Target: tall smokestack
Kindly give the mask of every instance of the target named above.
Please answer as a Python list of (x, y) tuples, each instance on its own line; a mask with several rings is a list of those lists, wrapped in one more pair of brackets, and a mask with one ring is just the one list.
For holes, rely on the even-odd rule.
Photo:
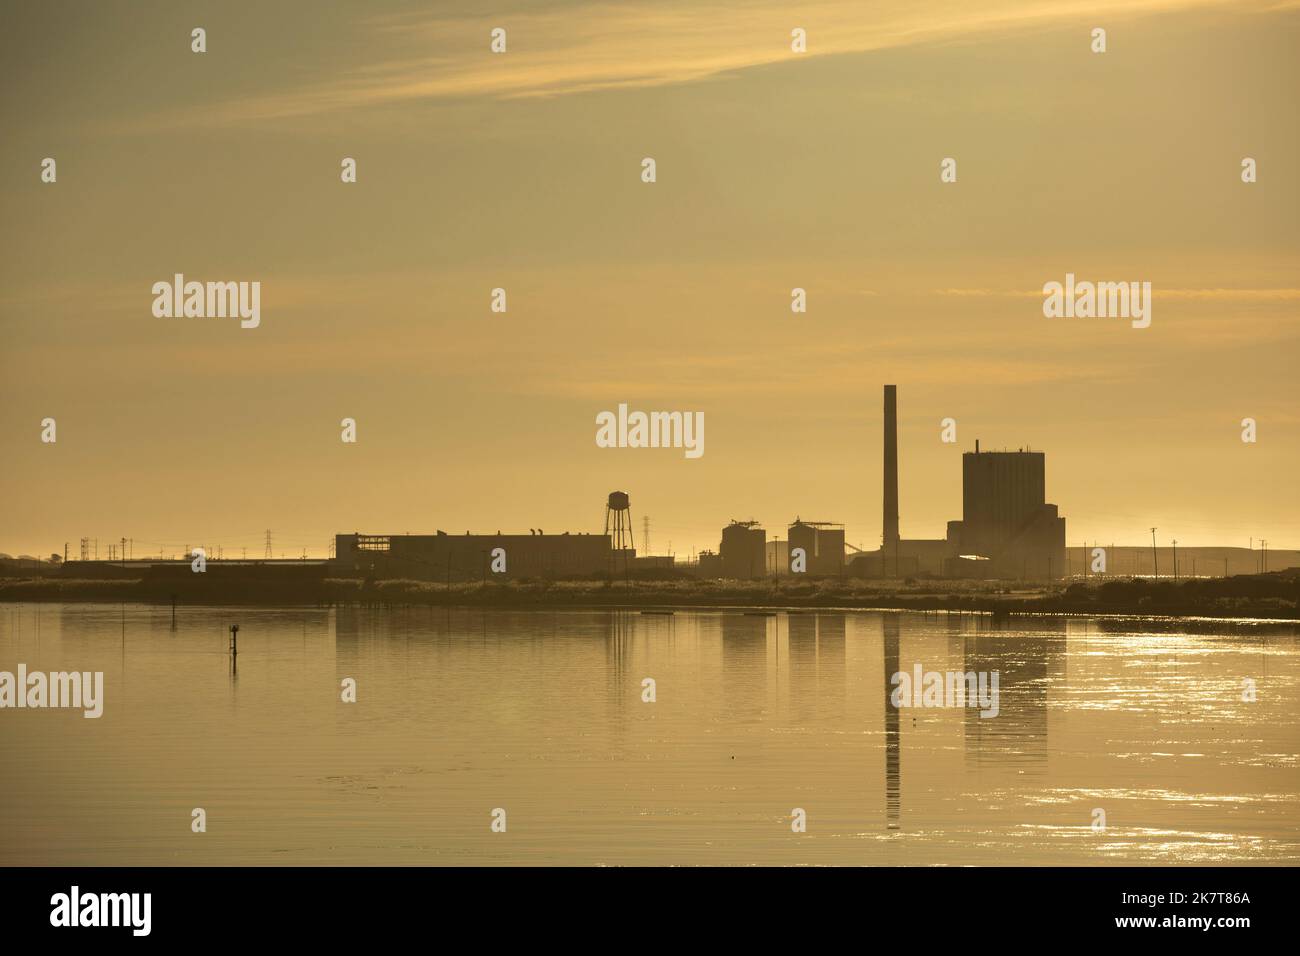
[(883, 513), (883, 533), (882, 548), (886, 556), (892, 552), (896, 560), (899, 541), (898, 471), (897, 436), (896, 385), (884, 385), (884, 392)]

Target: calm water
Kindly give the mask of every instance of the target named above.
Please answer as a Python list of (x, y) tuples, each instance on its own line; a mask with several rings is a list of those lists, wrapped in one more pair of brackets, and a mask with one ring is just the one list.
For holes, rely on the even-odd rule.
[[(1162, 628), (1154, 623), (876, 613), (681, 612), (668, 616), (622, 611), (337, 610), (181, 608), (174, 631), (169, 609), (138, 606), (0, 604), (0, 669), (104, 671), (105, 715), (89, 721), (78, 711), (0, 710), (0, 864), (917, 864), (1300, 863), (1300, 649), (1295, 629)], [(998, 671), (1001, 713), (982, 720), (975, 709), (890, 707), (886, 676), (919, 663), (928, 671)], [(230, 667), (227, 626), (241, 624), (236, 673)], [(492, 809), (506, 809), (507, 833), (490, 832)], [(189, 830), (194, 807), (207, 810), (207, 833)], [(356, 679), (358, 702), (340, 701), (340, 684)], [(807, 811), (807, 833), (790, 830), (795, 807)], [(642, 702), (642, 679), (655, 679), (657, 702)], [(1241, 700), (1246, 679), (1255, 681), (1257, 701)], [(1095, 807), (1107, 814), (1104, 832), (1092, 828)]]

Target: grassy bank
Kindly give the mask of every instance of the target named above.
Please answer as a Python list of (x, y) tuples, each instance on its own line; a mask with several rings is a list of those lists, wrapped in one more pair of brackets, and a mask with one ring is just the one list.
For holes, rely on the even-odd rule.
[(799, 583), (763, 581), (678, 581), (453, 583), (400, 580), (325, 579), (287, 582), (221, 580), (214, 576), (164, 584), (147, 580), (67, 580), (59, 578), (0, 579), (0, 601), (80, 601), (170, 603), (174, 596), (178, 604), (313, 605), (352, 604), (383, 605), (447, 605), (520, 608), (591, 607), (747, 607), (866, 608), (1019, 613), (1121, 614), (1300, 619), (1300, 568), (1267, 574), (1173, 582), (1133, 578), (1055, 586), (1015, 586), (1005, 582), (928, 581), (808, 581)]

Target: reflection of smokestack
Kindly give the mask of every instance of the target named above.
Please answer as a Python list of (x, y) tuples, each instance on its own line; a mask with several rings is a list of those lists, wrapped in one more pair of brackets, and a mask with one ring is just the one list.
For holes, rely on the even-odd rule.
[(884, 442), (883, 457), (884, 465), (883, 486), (884, 490), (883, 505), (883, 534), (882, 547), (885, 553), (893, 551), (896, 559), (899, 539), (898, 471), (897, 440), (896, 385), (884, 385)]

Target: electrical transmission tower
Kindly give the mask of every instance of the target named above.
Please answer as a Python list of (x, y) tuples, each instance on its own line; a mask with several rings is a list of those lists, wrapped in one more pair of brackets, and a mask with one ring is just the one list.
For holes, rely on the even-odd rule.
[(272, 537), (272, 532), (271, 528), (266, 530), (265, 552), (264, 556), (267, 560), (273, 558)]
[(650, 520), (648, 516), (643, 516), (643, 554), (650, 555), (649, 540)]

